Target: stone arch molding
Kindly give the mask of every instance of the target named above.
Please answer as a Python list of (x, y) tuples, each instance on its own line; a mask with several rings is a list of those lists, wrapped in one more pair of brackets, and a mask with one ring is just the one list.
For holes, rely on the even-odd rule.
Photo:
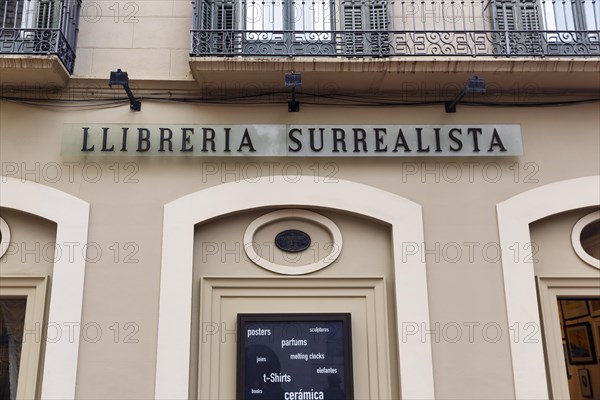
[(219, 185), (184, 196), (165, 205), (164, 210), (156, 375), (155, 399), (187, 398), (189, 387), (189, 369), (190, 355), (194, 226), (204, 221), (236, 212), (267, 207), (319, 208), (337, 210), (352, 213), (381, 221), (391, 226), (394, 267), (401, 393), (403, 398), (424, 399), (434, 399), (433, 367), (430, 341), (422, 341), (420, 335), (414, 335), (401, 339), (401, 324), (407, 321), (418, 324), (429, 324), (429, 313), (425, 264), (419, 255), (405, 259), (401, 256), (403, 243), (423, 243), (422, 211), (420, 205), (392, 193), (358, 183), (342, 180), (333, 183), (315, 182), (314, 177), (303, 177), (294, 182), (287, 181), (282, 177), (267, 177), (254, 182), (241, 181)]
[[(497, 204), (497, 212), (500, 243), (502, 251), (502, 267), (509, 328), (516, 329), (532, 325), (541, 327), (539, 314), (534, 265), (528, 260), (532, 259), (532, 246), (527, 246), (531, 241), (529, 225), (537, 220), (566, 211), (600, 205), (600, 176), (589, 176), (548, 184), (519, 194)], [(541, 329), (537, 329), (534, 335), (529, 336), (529, 340), (510, 340), (515, 399), (549, 399), (544, 352)], [(515, 245), (519, 245), (519, 257), (515, 258), (511, 250)]]
[(33, 182), (8, 177), (0, 176), (0, 206), (26, 212), (52, 221), (57, 224), (56, 241), (56, 251), (54, 259), (51, 296), (49, 302), (48, 321), (54, 325), (66, 329), (71, 326), (75, 333), (71, 339), (66, 337), (62, 340), (46, 342), (45, 349), (41, 397), (45, 399), (75, 399), (77, 366), (82, 309), (85, 267), (85, 255), (74, 257), (61, 257), (59, 252), (75, 243), (83, 244), (87, 243), (89, 216), (89, 203), (64, 192)]

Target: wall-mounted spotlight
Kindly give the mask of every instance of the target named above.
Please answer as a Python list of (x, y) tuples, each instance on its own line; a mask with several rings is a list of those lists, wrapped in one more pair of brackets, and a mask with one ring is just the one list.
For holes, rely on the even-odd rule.
[(112, 87), (112, 85), (119, 85), (123, 86), (128, 96), (130, 103), (130, 111), (141, 111), (141, 100), (136, 100), (129, 86), (129, 81), (127, 72), (123, 72), (121, 69), (117, 69), (117, 71), (111, 71), (109, 81), (109, 87)]
[(285, 74), (285, 87), (292, 87), (292, 101), (288, 103), (288, 112), (299, 112), (300, 106), (299, 102), (296, 101), (296, 88), (301, 86), (302, 84), (301, 74), (298, 74), (293, 71)]
[(456, 106), (462, 99), (466, 94), (473, 93), (486, 94), (486, 88), (485, 81), (477, 76), (472, 76), (467, 80), (465, 88), (460, 92), (454, 100), (445, 102), (445, 109), (446, 113), (456, 113)]

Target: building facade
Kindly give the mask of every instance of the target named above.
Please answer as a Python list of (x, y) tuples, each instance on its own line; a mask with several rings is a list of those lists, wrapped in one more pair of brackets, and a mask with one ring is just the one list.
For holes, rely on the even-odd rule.
[(590, 0), (355, 1), (149, 0), (136, 1), (0, 0), (0, 180), (0, 398), (315, 399), (600, 398), (600, 3)]

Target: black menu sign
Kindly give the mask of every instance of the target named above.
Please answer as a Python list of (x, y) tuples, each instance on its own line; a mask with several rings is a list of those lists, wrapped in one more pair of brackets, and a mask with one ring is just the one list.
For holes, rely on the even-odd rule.
[(350, 314), (238, 314), (237, 395), (238, 400), (342, 400), (353, 399), (352, 373), (351, 328)]

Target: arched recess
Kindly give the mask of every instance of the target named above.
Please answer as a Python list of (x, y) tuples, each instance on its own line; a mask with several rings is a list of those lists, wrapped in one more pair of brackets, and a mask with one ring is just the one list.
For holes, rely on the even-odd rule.
[[(57, 224), (56, 243), (48, 316), (48, 321), (63, 332), (60, 339), (46, 342), (42, 380), (41, 397), (45, 399), (75, 399), (75, 394), (83, 295), (85, 268), (85, 255), (77, 251), (75, 256), (67, 250), (78, 244), (83, 249), (87, 241), (89, 218), (89, 203), (64, 192), (33, 182), (2, 176), (0, 176), (0, 206), (26, 212), (52, 221)], [(64, 332), (73, 332), (72, 336)]]
[(434, 399), (434, 391), (431, 343), (427, 340), (422, 340), (421, 335), (402, 335), (403, 323), (409, 323), (413, 326), (429, 326), (429, 314), (425, 263), (419, 254), (403, 255), (403, 246), (423, 243), (422, 211), (420, 205), (391, 193), (368, 186), (338, 179), (335, 183), (316, 182), (314, 177), (303, 177), (292, 182), (281, 177), (266, 177), (254, 182), (247, 181), (228, 183), (189, 194), (165, 205), (164, 213), (157, 356), (155, 399), (187, 398), (189, 385), (190, 344), (194, 225), (221, 216), (236, 212), (266, 207), (301, 207), (323, 208), (353, 213), (378, 220), (391, 225), (392, 232), (399, 357), (402, 397), (414, 399)]
[(525, 327), (536, 327), (535, 332), (527, 331), (527, 341), (522, 337), (511, 337), (510, 341), (515, 393), (516, 399), (549, 399), (545, 362), (534, 269), (529, 225), (533, 222), (558, 213), (585, 207), (600, 205), (600, 176), (590, 176), (553, 183), (524, 192), (497, 204), (497, 212), (500, 243), (502, 251), (502, 264), (508, 322), (511, 332), (524, 332)]

